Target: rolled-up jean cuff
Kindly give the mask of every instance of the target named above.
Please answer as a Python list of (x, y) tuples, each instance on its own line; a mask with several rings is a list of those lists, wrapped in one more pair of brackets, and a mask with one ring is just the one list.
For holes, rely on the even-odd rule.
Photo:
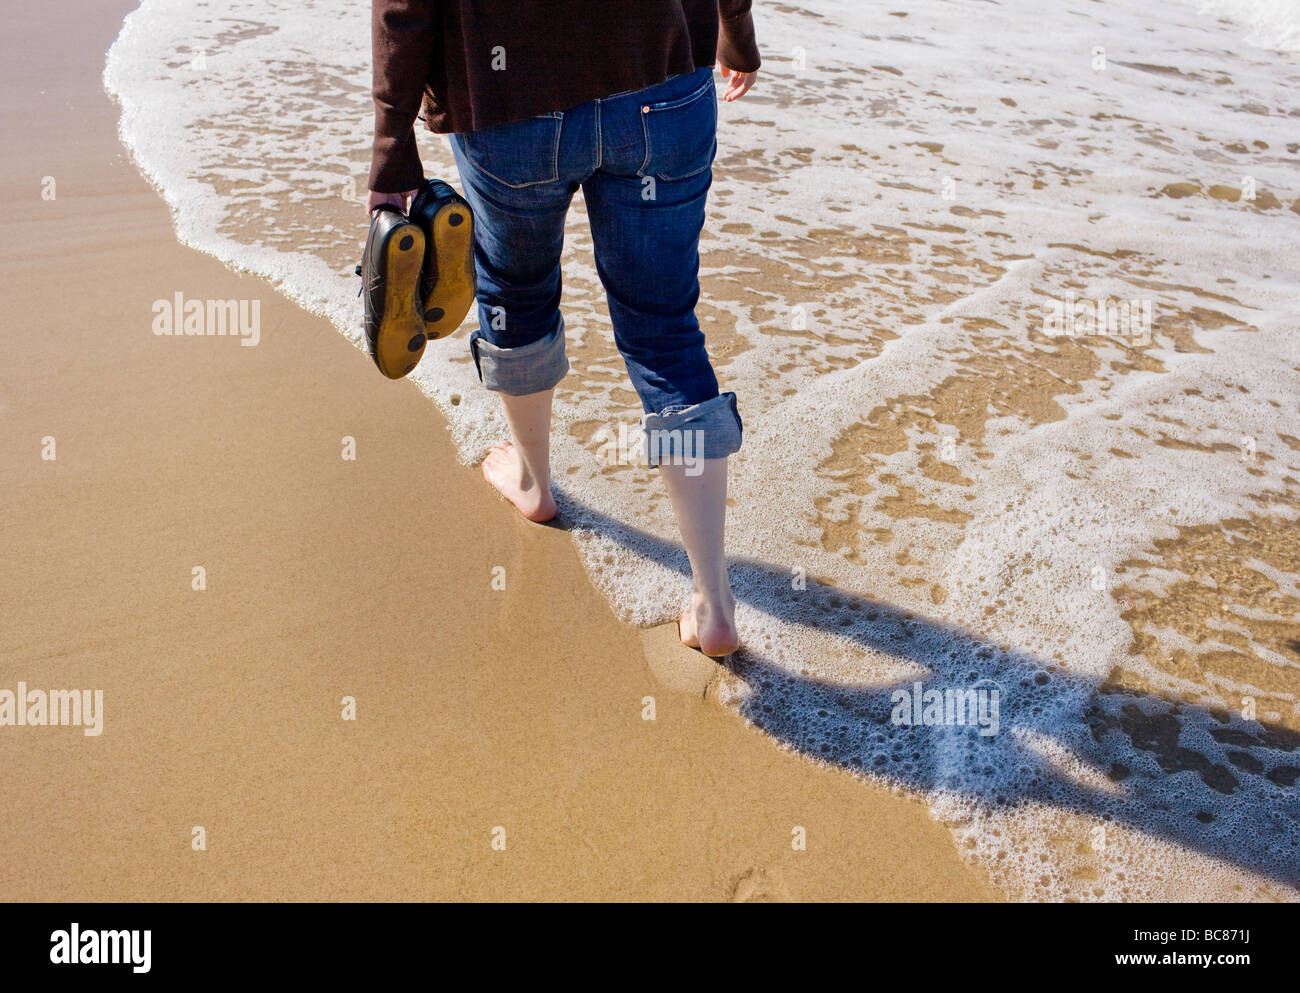
[(645, 414), (641, 421), (646, 447), (646, 462), (651, 468), (664, 463), (693, 465), (699, 459), (723, 458), (739, 450), (742, 442), (743, 426), (737, 410), (735, 393), (727, 391), (714, 398), (691, 406), (671, 407), (660, 413)]
[(562, 318), (555, 331), (536, 341), (522, 346), (507, 348), (494, 345), (478, 329), (470, 335), (470, 348), (482, 383), (489, 390), (513, 396), (522, 396), (551, 389), (563, 379), (569, 368), (565, 350), (564, 324)]

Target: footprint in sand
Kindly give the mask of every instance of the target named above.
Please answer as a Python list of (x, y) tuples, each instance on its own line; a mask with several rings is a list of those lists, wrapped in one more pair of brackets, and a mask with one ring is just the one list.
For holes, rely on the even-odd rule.
[(790, 896), (780, 875), (775, 869), (769, 869), (756, 865), (740, 876), (732, 886), (731, 901), (737, 903), (764, 903), (789, 901)]
[(642, 631), (642, 642), (647, 663), (657, 682), (671, 690), (703, 699), (714, 700), (724, 671), (716, 662), (701, 653), (682, 644), (678, 636), (676, 622), (671, 622)]

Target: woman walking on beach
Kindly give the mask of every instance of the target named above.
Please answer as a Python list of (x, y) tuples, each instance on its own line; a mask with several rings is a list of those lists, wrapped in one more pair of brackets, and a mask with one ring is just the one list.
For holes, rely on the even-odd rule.
[(694, 310), (698, 297), (698, 247), (716, 148), (715, 61), (727, 83), (723, 100), (736, 100), (752, 86), (760, 63), (748, 0), (646, 0), (617, 4), (588, 0), (519, 3), (508, 0), (373, 0), (375, 130), (368, 209), (390, 204), (404, 211), (424, 177), (412, 126), (422, 109), (427, 128), (449, 134), (465, 197), (473, 211), (479, 328), (469, 338), (480, 381), (501, 397), (512, 437), (483, 461), (484, 476), (531, 521), (548, 521), (557, 513), (550, 487), (549, 436), (553, 392), (568, 370), (561, 305), (561, 249), (566, 214), (574, 192), (582, 188), (590, 220), (597, 271), (606, 291), (616, 343), (643, 405), (648, 464), (660, 467), (693, 572), (692, 606), (678, 619), (681, 641), (717, 658), (738, 648), (733, 597), (723, 556), (728, 456), (739, 449), (743, 433), (734, 393), (721, 393)]

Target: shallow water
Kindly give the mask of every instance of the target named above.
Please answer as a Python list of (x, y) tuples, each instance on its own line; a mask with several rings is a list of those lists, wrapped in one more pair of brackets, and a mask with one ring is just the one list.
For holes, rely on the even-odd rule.
[[(723, 683), (722, 700), (788, 748), (926, 797), (961, 849), (1014, 898), (1296, 898), (1300, 871), (1300, 561), (1294, 527), (1300, 503), (1300, 98), (1300, 14), (1269, 0), (1169, 4), (947, 0), (889, 12), (846, 0), (757, 5), (765, 62), (759, 85), (739, 104), (723, 106), (699, 311), (724, 388), (738, 392), (747, 438), (734, 463), (729, 539), (745, 644)], [(336, 0), (144, 0), (110, 52), (104, 81), (122, 104), (121, 136), (171, 205), (181, 240), (259, 274), (360, 342), (356, 276), (370, 135), (368, 7)], [(612, 342), (579, 196), (567, 232), (565, 307), (572, 372), (559, 391), (554, 456), (563, 511), (594, 581), (625, 620), (646, 626), (673, 618), (689, 589), (666, 496), (649, 471), (623, 457), (616, 439), (641, 413)], [(429, 348), (413, 380), (447, 414), (461, 458), (477, 461), (506, 427), (474, 376), (463, 332)], [(893, 689), (998, 688), (998, 733), (962, 726), (897, 726)], [(1084, 303), (1133, 301), (1121, 333), (1090, 334)], [(455, 178), (444, 139), (419, 132), (426, 172)], [(1069, 300), (1074, 335), (1050, 319)]]

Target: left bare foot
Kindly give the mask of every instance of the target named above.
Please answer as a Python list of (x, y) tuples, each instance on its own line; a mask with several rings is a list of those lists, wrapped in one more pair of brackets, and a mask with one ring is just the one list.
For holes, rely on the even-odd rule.
[(691, 607), (680, 616), (678, 622), (679, 639), (688, 647), (694, 648), (713, 658), (724, 657), (739, 649), (739, 638), (734, 619), (735, 602), (730, 598), (711, 602), (698, 594), (693, 594)]
[(513, 443), (508, 441), (495, 447), (482, 462), (482, 470), (485, 478), (530, 521), (544, 523), (551, 520), (557, 515), (558, 509), (548, 486), (543, 489), (526, 469)]

